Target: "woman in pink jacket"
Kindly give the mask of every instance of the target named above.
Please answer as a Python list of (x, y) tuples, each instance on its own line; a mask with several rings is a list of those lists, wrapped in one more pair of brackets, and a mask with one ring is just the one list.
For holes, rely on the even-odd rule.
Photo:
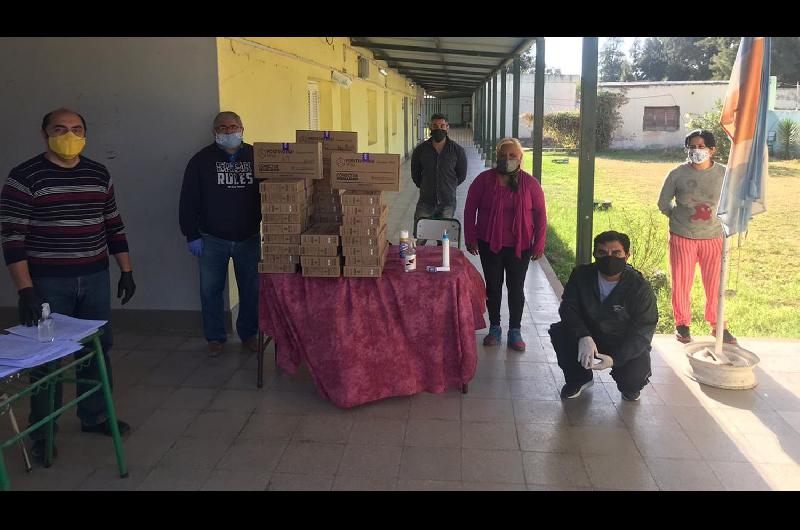
[(521, 319), (525, 302), (524, 284), (529, 262), (541, 258), (544, 251), (546, 232), (546, 212), (543, 192), (539, 182), (529, 174), (521, 170), (523, 155), (522, 146), (516, 138), (505, 138), (497, 144), (497, 168), (485, 171), (476, 177), (469, 189), (464, 211), (464, 231), (467, 250), (474, 255), (480, 255), (486, 284), (490, 329), (483, 342), (486, 347), (501, 344), (502, 333), (500, 313), (504, 275), (508, 294), (509, 317), (508, 346), (518, 351), (524, 351), (526, 346), (521, 334)]

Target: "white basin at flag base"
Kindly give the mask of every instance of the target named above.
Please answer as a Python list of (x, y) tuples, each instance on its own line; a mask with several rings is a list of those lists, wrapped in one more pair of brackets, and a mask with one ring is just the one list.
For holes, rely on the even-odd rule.
[(719, 363), (710, 358), (705, 356), (704, 351), (707, 349), (713, 352), (715, 348), (715, 341), (700, 341), (687, 344), (684, 348), (690, 365), (687, 374), (690, 378), (702, 384), (725, 389), (750, 389), (757, 385), (754, 368), (760, 361), (759, 357), (753, 353), (737, 345), (723, 344), (723, 353), (740, 366)]

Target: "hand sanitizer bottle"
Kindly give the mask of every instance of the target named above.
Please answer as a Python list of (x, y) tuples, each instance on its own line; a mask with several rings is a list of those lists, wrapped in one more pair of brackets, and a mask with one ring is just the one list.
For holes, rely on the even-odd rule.
[(38, 335), (38, 340), (41, 342), (50, 342), (54, 341), (54, 321), (52, 318), (49, 303), (42, 303), (42, 315), (38, 323), (37, 329)]
[(442, 237), (442, 267), (449, 270), (450, 262), (449, 260), (450, 256), (449, 252), (450, 250), (450, 242), (449, 237), (446, 231), (445, 231)]

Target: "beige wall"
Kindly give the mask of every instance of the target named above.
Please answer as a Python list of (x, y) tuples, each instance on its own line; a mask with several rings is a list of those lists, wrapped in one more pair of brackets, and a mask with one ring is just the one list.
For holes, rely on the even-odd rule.
[[(686, 127), (687, 113), (699, 114), (713, 109), (717, 98), (723, 101), (728, 82), (706, 82), (694, 84), (664, 83), (626, 83), (623, 89), (618, 83), (600, 83), (599, 90), (623, 91), (630, 100), (619, 109), (622, 116), (622, 125), (615, 131), (612, 148), (625, 149), (662, 148), (681, 147), (688, 131)], [(674, 131), (643, 131), (644, 106), (676, 106), (680, 106), (680, 127)]]

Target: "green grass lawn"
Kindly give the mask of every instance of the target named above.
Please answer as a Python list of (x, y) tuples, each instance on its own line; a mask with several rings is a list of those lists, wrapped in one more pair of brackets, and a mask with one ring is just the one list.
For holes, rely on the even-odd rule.
[[(731, 267), (728, 288), (737, 292), (726, 300), (726, 318), (733, 334), (745, 336), (800, 338), (800, 185), (800, 161), (775, 161), (770, 163), (770, 177), (767, 184), (767, 211), (751, 220), (748, 234), (738, 249), (736, 236), (732, 243)], [(632, 152), (619, 151), (598, 155), (596, 162), (595, 200), (612, 200), (612, 209), (594, 212), (593, 234), (612, 229), (628, 233), (632, 240), (631, 259), (633, 266), (647, 273), (662, 269), (669, 278), (668, 251), (668, 219), (657, 210), (656, 201), (666, 173), (684, 159), (681, 151), (654, 151)], [(544, 154), (542, 180), (548, 215), (547, 257), (562, 283), (566, 281), (574, 264), (577, 214), (576, 210), (578, 161), (576, 157), (557, 154)], [(703, 320), (705, 298), (698, 268), (692, 293), (692, 332), (696, 335), (710, 333), (709, 326)], [(671, 333), (674, 328), (669, 287), (657, 290), (660, 317), (658, 333)], [(525, 170), (531, 171), (531, 151), (526, 149)], [(569, 164), (556, 164), (553, 159), (568, 158)]]

